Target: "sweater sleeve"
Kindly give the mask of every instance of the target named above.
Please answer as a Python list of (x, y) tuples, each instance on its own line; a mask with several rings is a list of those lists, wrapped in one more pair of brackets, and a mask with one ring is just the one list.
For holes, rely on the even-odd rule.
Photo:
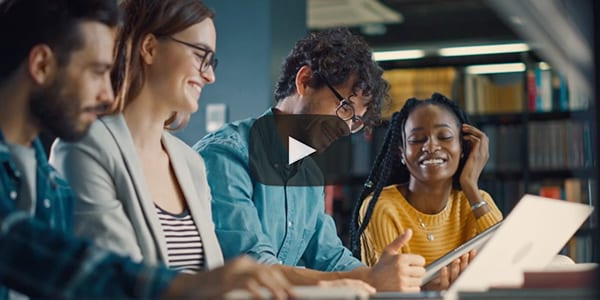
[[(382, 201), (380, 199), (374, 208), (368, 224), (364, 232), (361, 236), (361, 242), (363, 257), (363, 262), (370, 266), (374, 265), (377, 261), (385, 247), (406, 230), (401, 222), (395, 206), (389, 201)], [(361, 207), (360, 217), (363, 221), (368, 204), (372, 198), (368, 198)], [(401, 252), (406, 252), (405, 247), (402, 247)]]

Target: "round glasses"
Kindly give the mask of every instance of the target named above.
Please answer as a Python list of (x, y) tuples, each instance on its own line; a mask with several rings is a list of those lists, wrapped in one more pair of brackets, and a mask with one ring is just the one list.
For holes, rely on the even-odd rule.
[(346, 122), (350, 120), (350, 132), (353, 134), (358, 132), (363, 129), (365, 125), (364, 122), (360, 116), (356, 116), (355, 112), (350, 100), (348, 100), (351, 96), (347, 99), (341, 96), (341, 94), (331, 85), (327, 79), (318, 72), (315, 72), (324, 82), (330, 90), (340, 102), (336, 109), (336, 113), (337, 117)]
[(194, 52), (194, 56), (195, 55), (200, 59), (201, 63), (199, 70), (200, 73), (204, 73), (208, 71), (209, 67), (212, 67), (213, 72), (215, 71), (218, 63), (218, 59), (215, 56), (213, 51), (209, 49), (180, 40), (175, 38), (171, 36), (165, 36), (170, 40), (183, 45), (191, 48), (198, 51), (202, 51), (203, 55)]

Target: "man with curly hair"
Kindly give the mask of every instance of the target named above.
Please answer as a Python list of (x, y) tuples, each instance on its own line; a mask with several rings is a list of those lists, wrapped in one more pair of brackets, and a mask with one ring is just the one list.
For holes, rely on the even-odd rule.
[[(283, 63), (282, 72), (275, 91), (276, 104), (261, 116), (231, 123), (201, 139), (194, 147), (204, 158), (212, 197), (213, 218), (216, 231), (225, 259), (245, 253), (263, 263), (278, 265), (293, 284), (315, 284), (322, 280), (345, 279), (363, 280), (381, 291), (419, 291), (424, 261), (421, 256), (410, 254), (398, 254), (399, 248), (411, 238), (411, 232), (400, 236), (384, 249), (379, 262), (371, 268), (366, 267), (343, 246), (337, 234), (333, 219), (324, 212), (323, 176), (315, 171), (316, 164), (309, 157), (292, 163), (288, 156), (288, 137), (304, 136), (311, 146), (321, 152), (337, 139), (373, 126), (378, 121), (382, 104), (389, 99), (388, 84), (382, 77), (383, 71), (373, 60), (369, 45), (346, 29), (333, 29), (309, 35), (298, 42)], [(258, 165), (253, 161), (252, 156), (262, 157), (267, 163)], [(272, 175), (280, 177), (280, 182), (270, 180)]]

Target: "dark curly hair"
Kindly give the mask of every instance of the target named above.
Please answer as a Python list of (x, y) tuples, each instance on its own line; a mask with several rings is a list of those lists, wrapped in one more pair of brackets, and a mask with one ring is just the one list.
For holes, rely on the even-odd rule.
[[(391, 119), (383, 144), (361, 193), (359, 198), (354, 207), (350, 225), (350, 238), (351, 248), (353, 255), (360, 259), (360, 236), (367, 226), (371, 217), (374, 207), (383, 188), (391, 184), (406, 183), (410, 180), (410, 173), (407, 167), (400, 163), (399, 156), (400, 158), (399, 145), (405, 145), (404, 127), (409, 116), (416, 108), (428, 105), (433, 105), (438, 106), (452, 113), (457, 119), (459, 128), (464, 124), (470, 124), (469, 118), (459, 107), (455, 102), (438, 93), (433, 93), (430, 99), (420, 100), (413, 98), (408, 99), (400, 111), (394, 113)], [(462, 143), (462, 152), (466, 154), (461, 158), (457, 171), (453, 177), (453, 188), (460, 189), (459, 179), (469, 150), (467, 143)], [(360, 208), (367, 197), (372, 194), (372, 197), (365, 213), (364, 219), (359, 222), (359, 218)], [(462, 133), (460, 139), (462, 142)]]
[(72, 53), (82, 48), (85, 40), (79, 24), (84, 21), (92, 21), (101, 23), (109, 27), (116, 27), (120, 21), (120, 13), (115, 0), (19, 0), (0, 0), (0, 38), (3, 42), (0, 48), (0, 83), (10, 76), (27, 58), (32, 48), (38, 44), (47, 44), (56, 56), (58, 65), (65, 66), (69, 61)]
[(308, 66), (313, 72), (309, 85), (313, 88), (320, 88), (325, 84), (322, 78), (314, 74), (317, 72), (329, 80), (333, 86), (341, 84), (353, 75), (358, 76), (353, 88), (354, 92), (361, 91), (365, 96), (373, 98), (367, 106), (368, 110), (363, 117), (366, 126), (370, 128), (378, 125), (382, 107), (389, 102), (389, 84), (382, 78), (383, 70), (373, 61), (371, 51), (367, 43), (360, 37), (351, 33), (348, 29), (338, 28), (310, 34), (305, 38), (298, 41), (283, 63), (281, 75), (276, 85), (275, 98), (278, 101), (295, 93), (295, 77), (299, 69), (303, 66)]

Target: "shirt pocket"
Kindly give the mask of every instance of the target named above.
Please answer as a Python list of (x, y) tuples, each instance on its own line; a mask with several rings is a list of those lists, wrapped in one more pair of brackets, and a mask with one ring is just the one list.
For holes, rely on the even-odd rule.
[(295, 265), (300, 266), (305, 266), (305, 262), (302, 260), (302, 256), (307, 252), (307, 247), (310, 241), (314, 234), (315, 230), (314, 228), (303, 228), (300, 233), (300, 239), (298, 239), (298, 243), (295, 250), (296, 251), (294, 261)]

